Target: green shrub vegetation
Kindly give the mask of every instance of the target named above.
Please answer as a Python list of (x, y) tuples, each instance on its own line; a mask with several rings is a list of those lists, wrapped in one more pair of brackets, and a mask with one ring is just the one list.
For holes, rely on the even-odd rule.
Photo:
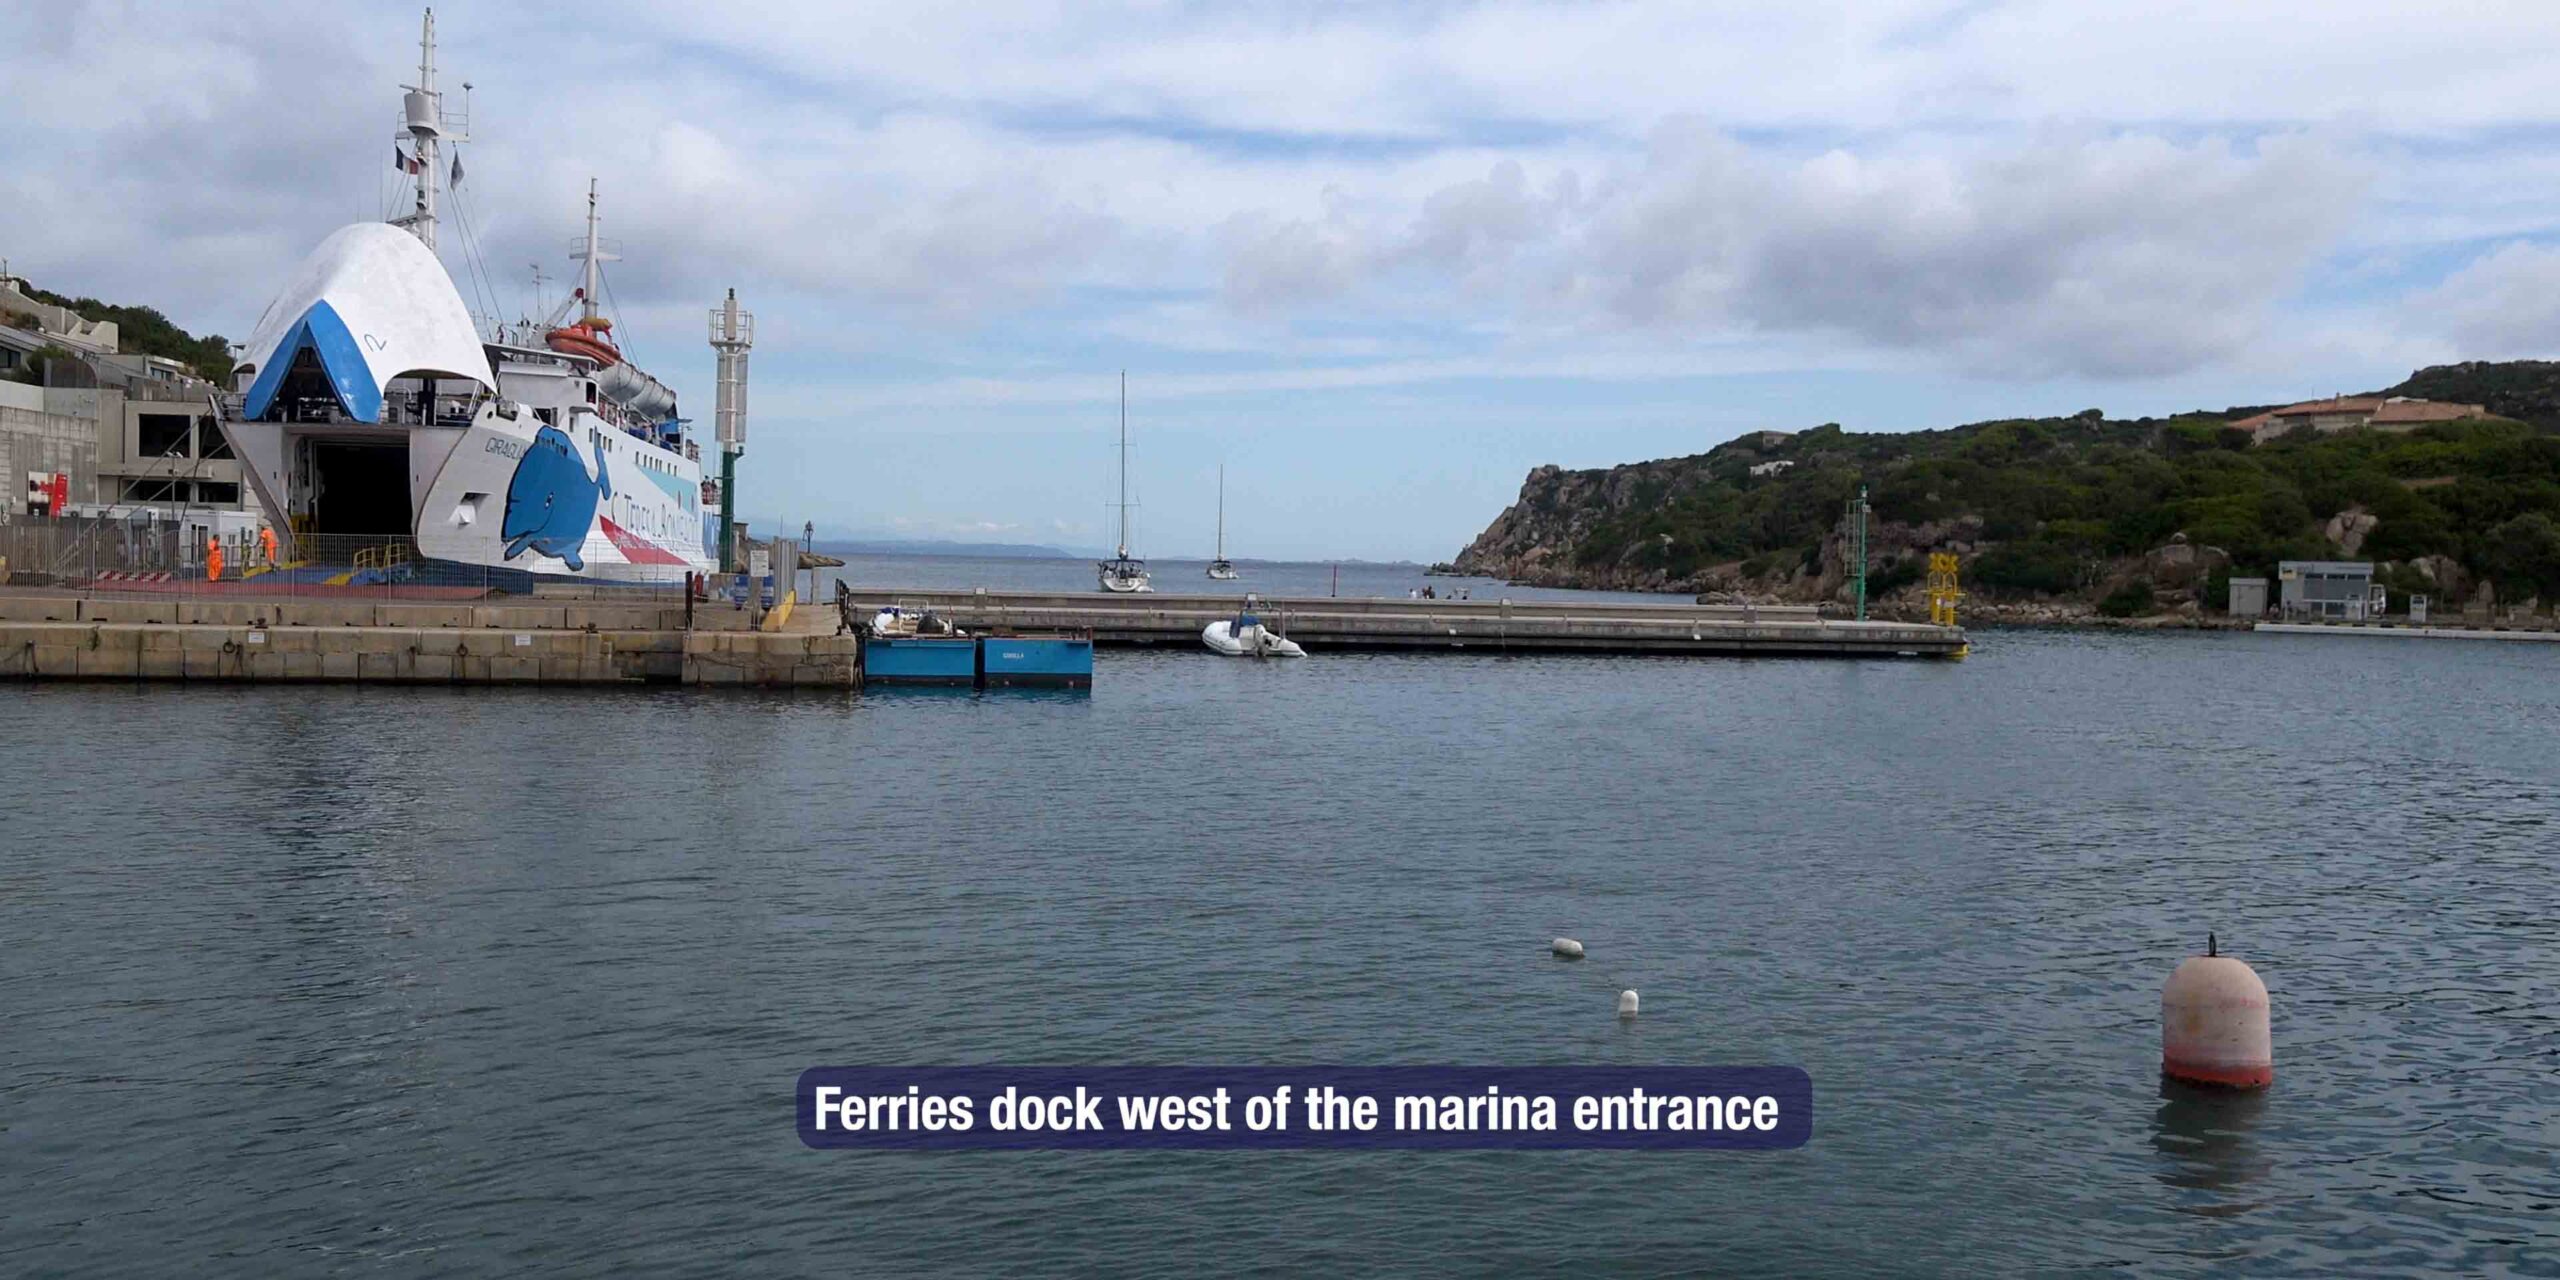
[(230, 369), (229, 343), (221, 335), (192, 336), (153, 307), (110, 304), (88, 296), (74, 298), (31, 287), (25, 292), (34, 300), (68, 308), (88, 320), (113, 322), (118, 325), (120, 351), (173, 358), (190, 367), (200, 376), (219, 381), (227, 377)]
[(2147, 579), (2134, 579), (2119, 587), (2099, 601), (2096, 611), (2108, 617), (2127, 618), (2145, 615), (2153, 611), (2155, 604), (2154, 588)]
[(2535, 509), (2503, 522), (2489, 530), (2483, 570), (2511, 596), (2530, 591), (2546, 601), (2560, 596), (2560, 524), (2543, 511)]
[(28, 353), (1, 377), (23, 384), (42, 386), (45, 382), (47, 365), (55, 361), (76, 361), (80, 358), (73, 352), (58, 345), (48, 343)]
[(1923, 579), (1926, 573), (1924, 555), (1908, 555), (1870, 569), (1868, 590), (1871, 597), (1881, 597)]
[[(2112, 559), (2140, 555), (2177, 535), (2227, 551), (2243, 574), (2271, 574), (2277, 560), (2338, 558), (2322, 525), (2353, 506), (2378, 518), (2357, 558), (2394, 562), (2441, 554), (2500, 584), (2501, 595), (2560, 597), (2560, 437), (2525, 422), (2495, 418), (2429, 425), (2403, 434), (2362, 430), (2253, 444), (2231, 411), (2161, 420), (2112, 420), (2086, 413), (2069, 418), (1993, 421), (1941, 431), (1862, 435), (1826, 425), (1771, 446), (1749, 436), (1703, 456), (1647, 465), (1631, 501), (1592, 525), (1576, 551), (1579, 563), (1658, 569), (1676, 577), (1737, 560), (1757, 577), (1838, 529), (1845, 502), (1865, 485), (1879, 521), (1938, 526), (1984, 549), (1966, 568), (1968, 585), (2024, 593), (2087, 591)], [(1749, 465), (1780, 457), (1795, 465), (1774, 475), (1750, 477)], [(2456, 382), (2438, 393), (2482, 402)]]

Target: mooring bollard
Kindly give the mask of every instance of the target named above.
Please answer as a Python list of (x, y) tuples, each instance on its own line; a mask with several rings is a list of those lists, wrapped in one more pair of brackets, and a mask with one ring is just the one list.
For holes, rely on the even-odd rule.
[(2218, 939), (2209, 933), (2207, 954), (2188, 958), (2172, 974), (2162, 991), (2162, 1073), (2171, 1078), (2194, 1083), (2250, 1089), (2271, 1085), (2273, 1077), (2269, 998), (2264, 984), (2247, 964), (2218, 953)]

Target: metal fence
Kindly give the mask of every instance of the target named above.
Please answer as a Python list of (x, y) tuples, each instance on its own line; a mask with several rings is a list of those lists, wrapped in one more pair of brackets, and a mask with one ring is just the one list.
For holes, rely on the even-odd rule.
[(577, 599), (643, 602), (681, 602), (686, 586), (680, 565), (660, 570), (669, 580), (633, 583), (507, 567), (468, 565), (422, 557), (409, 536), (289, 534), (254, 525), (225, 528), (215, 522), (75, 516), (0, 524), (0, 559), (9, 587), (66, 588), (83, 592), (248, 600), (348, 598), (395, 600)]
[(105, 573), (121, 576), (183, 573), (194, 561), (190, 554), (189, 527), (172, 521), (65, 515), (60, 518), (37, 517), (0, 525), (0, 559), (6, 559), (12, 584), (77, 585), (65, 579), (85, 579)]

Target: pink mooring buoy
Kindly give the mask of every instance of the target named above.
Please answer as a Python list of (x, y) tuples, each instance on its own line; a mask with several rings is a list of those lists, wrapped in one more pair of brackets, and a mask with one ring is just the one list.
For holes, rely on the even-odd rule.
[(2269, 1086), (2273, 1079), (2269, 1000), (2265, 985), (2248, 965), (2234, 958), (2219, 956), (2217, 940), (2209, 935), (2207, 955), (2187, 958), (2172, 974), (2161, 993), (2163, 1075), (2187, 1082), (2248, 1089)]

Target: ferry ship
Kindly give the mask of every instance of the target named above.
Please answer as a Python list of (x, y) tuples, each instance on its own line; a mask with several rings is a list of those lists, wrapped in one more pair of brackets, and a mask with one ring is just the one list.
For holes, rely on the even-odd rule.
[(234, 395), (217, 406), (220, 424), (272, 526), (293, 533), (297, 558), (313, 559), (379, 546), (378, 563), (417, 558), (421, 570), (437, 566), (614, 582), (673, 582), (717, 568), (706, 549), (703, 512), (719, 498), (703, 484), (699, 444), (688, 438), (675, 393), (625, 357), (598, 302), (602, 249), (594, 184), (590, 184), (579, 288), (546, 320), (480, 331), (437, 252), (438, 206), (450, 144), (463, 140), (467, 120), (448, 114), (435, 83), (433, 10), (424, 17), (417, 84), (406, 87), (393, 161), (415, 184), (409, 210), (398, 219), (345, 226), (322, 241), (265, 311), (234, 369)]

